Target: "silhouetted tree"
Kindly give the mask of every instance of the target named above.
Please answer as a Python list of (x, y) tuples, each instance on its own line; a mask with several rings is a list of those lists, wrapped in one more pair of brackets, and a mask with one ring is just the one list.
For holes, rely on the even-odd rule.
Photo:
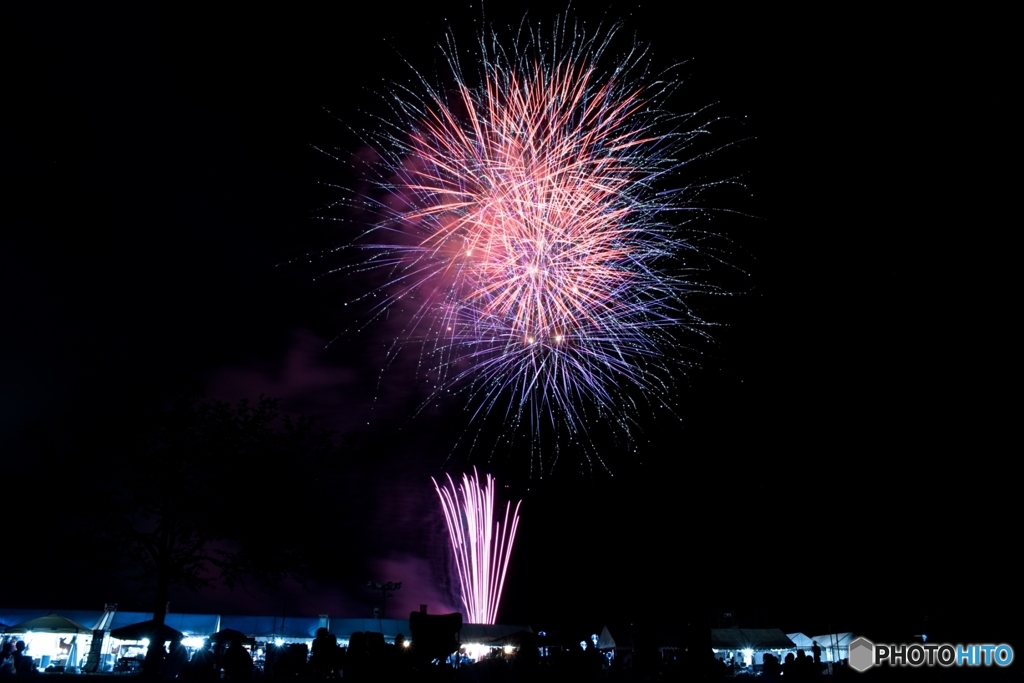
[[(319, 475), (341, 455), (331, 433), (322, 429), (310, 418), (293, 419), (279, 413), (276, 400), (261, 397), (255, 404), (244, 400), (235, 405), (188, 396), (177, 400), (170, 409), (157, 415), (137, 451), (121, 454), (106, 481), (107, 494), (102, 529), (116, 550), (154, 594), (154, 621), (162, 626), (171, 589), (180, 588), (195, 591), (220, 581), (232, 588), (250, 581), (267, 590), (288, 576), (301, 579), (303, 567), (303, 537), (282, 532), (283, 522), (273, 517), (295, 519), (291, 511), (302, 505), (303, 515), (309, 513), (310, 491)], [(160, 660), (154, 657), (147, 673), (154, 673)]]

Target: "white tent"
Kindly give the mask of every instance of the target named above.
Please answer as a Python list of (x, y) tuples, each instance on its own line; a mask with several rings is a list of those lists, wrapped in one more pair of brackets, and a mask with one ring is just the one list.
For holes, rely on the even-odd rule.
[[(804, 649), (808, 654), (813, 646), (813, 639), (802, 633), (799, 632), (795, 633), (790, 633), (785, 635), (792, 641), (796, 649)], [(820, 641), (818, 646), (821, 646)]]
[(848, 632), (813, 636), (812, 640), (818, 644), (822, 651), (822, 661), (840, 661), (849, 657), (849, 645), (854, 639), (854, 635)]

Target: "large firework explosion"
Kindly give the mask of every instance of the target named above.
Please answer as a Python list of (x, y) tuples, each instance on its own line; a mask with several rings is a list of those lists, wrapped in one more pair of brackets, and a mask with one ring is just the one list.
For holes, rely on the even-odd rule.
[(442, 503), (459, 577), (466, 620), (470, 623), (493, 624), (496, 620), (512, 547), (519, 521), (518, 513), (520, 502), (513, 513), (510, 502), (506, 504), (503, 523), (494, 518), (496, 503), (494, 493), (495, 481), (489, 474), (483, 487), (475, 467), (473, 476), (463, 475), (461, 486), (457, 486), (448, 475), (448, 486), (443, 488), (432, 478)]
[[(715, 120), (704, 110), (676, 116), (664, 105), (679, 83), (670, 73), (652, 74), (646, 52), (631, 43), (623, 57), (610, 55), (618, 27), (590, 34), (563, 21), (546, 37), (523, 27), (507, 49), (494, 33), (480, 36), (475, 74), (464, 71), (453, 40), (445, 51), (451, 79), (443, 89), (418, 73), (413, 85), (390, 92), (394, 115), (369, 135), (379, 155), (370, 168), (377, 191), (360, 196), (359, 204), (380, 218), (355, 244), (370, 253), (358, 266), (386, 273), (386, 283), (370, 293), (378, 299), (370, 318), (399, 317), (404, 323), (391, 351), (391, 359), (411, 344), (418, 346), (420, 370), (433, 384), (432, 401), (442, 394), (464, 391), (474, 420), (497, 419), (508, 434), (525, 428), (536, 447), (543, 431), (583, 444), (587, 457), (598, 456), (588, 435), (595, 424), (610, 425), (631, 441), (643, 407), (672, 407), (673, 377), (693, 363), (692, 345), (708, 341), (707, 325), (687, 302), (693, 294), (723, 293), (707, 281), (708, 267), (720, 258), (704, 244), (710, 233), (696, 229), (708, 212), (695, 203), (703, 190), (732, 181), (704, 181), (687, 175), (689, 164), (715, 151), (699, 143)], [(535, 447), (532, 456), (545, 472), (544, 453)]]

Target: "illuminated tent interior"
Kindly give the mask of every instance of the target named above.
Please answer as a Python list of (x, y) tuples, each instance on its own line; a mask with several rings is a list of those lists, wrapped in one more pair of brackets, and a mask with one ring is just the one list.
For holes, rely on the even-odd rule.
[[(27, 650), (38, 662), (38, 669), (63, 672), (78, 667), (82, 655), (92, 643), (92, 628), (62, 614), (49, 613), (38, 615), (4, 628), (5, 640), (23, 640), (26, 644)], [(74, 612), (68, 612), (80, 618), (84, 616), (87, 620), (93, 615)], [(15, 611), (4, 611), (5, 616), (10, 615)]]
[(849, 644), (854, 638), (851, 632), (812, 636), (807, 636), (802, 633), (792, 633), (787, 635), (793, 642), (797, 649), (803, 649), (806, 656), (811, 656), (814, 642), (821, 648), (821, 658), (823, 662), (839, 661), (848, 658)]
[(781, 657), (797, 649), (794, 643), (780, 629), (745, 629), (731, 628), (729, 629), (711, 629), (711, 647), (717, 658), (723, 658), (727, 661), (734, 659), (743, 666), (759, 665), (763, 663), (763, 655), (768, 652)]
[(509, 654), (517, 648), (523, 634), (535, 634), (529, 626), (492, 624), (474, 624), (464, 623), (459, 633), (459, 641), (465, 654), (471, 659), (477, 660), (495, 648), (502, 648), (504, 652)]

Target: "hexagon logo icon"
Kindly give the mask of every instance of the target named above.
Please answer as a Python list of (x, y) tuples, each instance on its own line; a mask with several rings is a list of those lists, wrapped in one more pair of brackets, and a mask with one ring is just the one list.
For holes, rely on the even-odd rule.
[(873, 643), (862, 637), (858, 637), (849, 644), (849, 666), (858, 672), (862, 672), (873, 666), (873, 653), (874, 647)]

